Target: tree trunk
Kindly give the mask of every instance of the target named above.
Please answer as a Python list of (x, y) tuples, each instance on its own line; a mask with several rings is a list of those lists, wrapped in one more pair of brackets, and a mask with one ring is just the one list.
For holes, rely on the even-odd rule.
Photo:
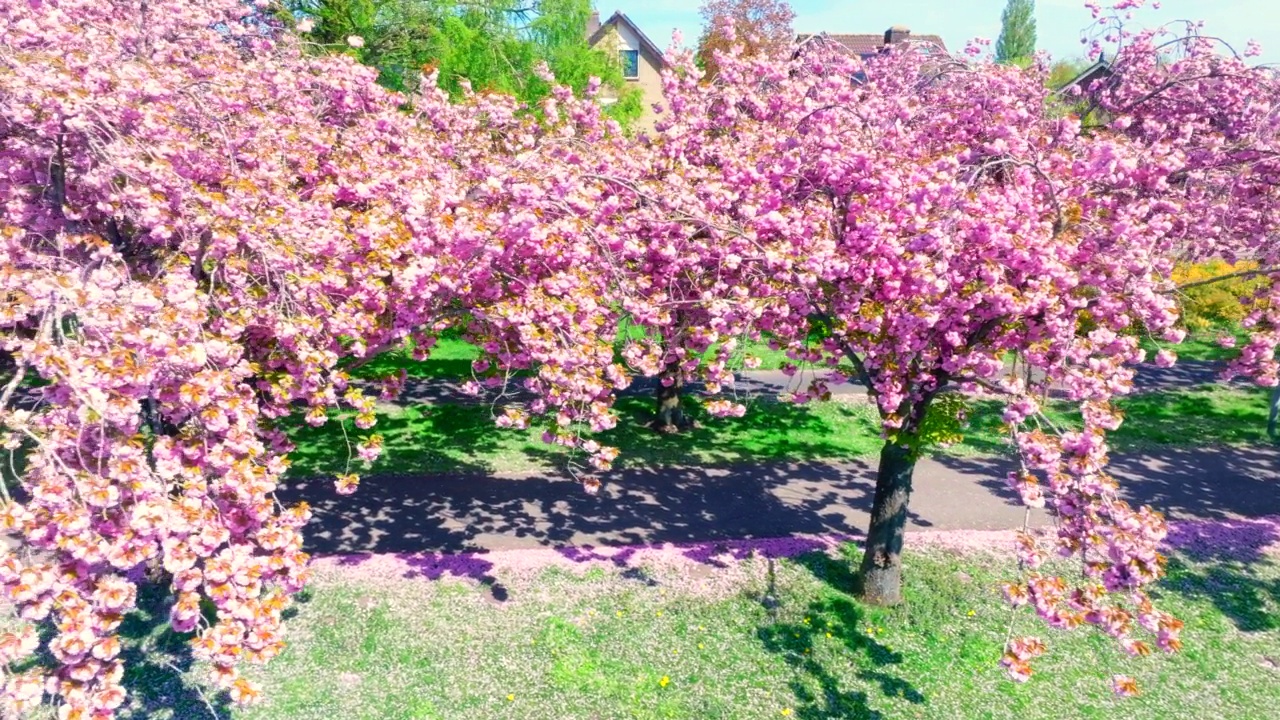
[(912, 450), (898, 443), (886, 442), (881, 451), (872, 511), (865, 549), (860, 569), (862, 599), (869, 604), (885, 606), (901, 603), (901, 554), (913, 473), (916, 460)]
[[(659, 382), (656, 392), (656, 418), (654, 422), (654, 428), (662, 432), (674, 433), (686, 428), (688, 424), (681, 408), (681, 394), (682, 384), (678, 362), (671, 362), (666, 365), (659, 376)], [(665, 382), (670, 378), (670, 383)]]
[(1273, 391), (1271, 396), (1268, 425), (1267, 429), (1268, 435), (1273, 440), (1277, 438), (1277, 419), (1280, 414), (1280, 386), (1277, 386)]

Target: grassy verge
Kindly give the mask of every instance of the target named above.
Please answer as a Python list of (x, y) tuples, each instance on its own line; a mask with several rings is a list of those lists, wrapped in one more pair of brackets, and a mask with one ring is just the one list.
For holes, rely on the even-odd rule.
[[(415, 361), (406, 349), (398, 349), (385, 352), (359, 368), (355, 373), (358, 377), (371, 378), (382, 377), (403, 369), (410, 377), (427, 378), (466, 378), (472, 375), (471, 362), (481, 355), (477, 347), (448, 332), (440, 337), (429, 358), (424, 361)], [(1221, 330), (1207, 331), (1190, 335), (1178, 346), (1158, 345), (1148, 339), (1143, 339), (1142, 346), (1150, 355), (1165, 346), (1177, 353), (1180, 359), (1199, 362), (1225, 362), (1239, 355), (1239, 348), (1223, 348), (1218, 343), (1218, 337), (1231, 334), (1242, 344), (1248, 336), (1239, 329), (1226, 328)], [(767, 343), (747, 341), (741, 344), (740, 354), (759, 358), (761, 370), (777, 370), (790, 361), (784, 351), (770, 349)], [(629, 337), (643, 336), (642, 332), (634, 327), (624, 334)], [(714, 353), (709, 350), (705, 356), (709, 357)]]
[[(427, 360), (415, 361), (408, 350), (402, 348), (384, 352), (360, 367), (354, 373), (357, 377), (368, 378), (384, 377), (403, 369), (409, 377), (424, 378), (468, 378), (472, 376), (471, 362), (481, 355), (477, 347), (451, 334), (440, 337)], [(771, 349), (766, 342), (746, 341), (740, 345), (739, 355), (750, 355), (762, 361), (758, 369), (777, 370), (790, 361), (784, 351)], [(713, 349), (706, 352), (705, 357), (710, 358), (715, 354)]]
[[(781, 460), (838, 460), (874, 456), (881, 446), (875, 410), (860, 401), (814, 403), (801, 406), (766, 400), (752, 401), (744, 418), (718, 419), (700, 416), (702, 427), (679, 435), (661, 435), (646, 427), (651, 410), (647, 398), (620, 398), (617, 407), (622, 418), (616, 429), (597, 435), (601, 442), (621, 448), (618, 467), (662, 465), (712, 465)], [(495, 427), (486, 405), (425, 405), (386, 406), (375, 430), (385, 438), (385, 454), (373, 470), (387, 475), (463, 471), (494, 472), (541, 472), (564, 464), (565, 451), (542, 443), (540, 430), (506, 430)], [(1135, 396), (1119, 401), (1127, 420), (1112, 435), (1112, 446), (1121, 451), (1164, 445), (1211, 445), (1268, 442), (1265, 432), (1268, 395), (1265, 389), (1207, 386), (1200, 388)], [(292, 456), (298, 476), (330, 474), (343, 471), (347, 463), (343, 430), (334, 422), (316, 430), (296, 421), (289, 430), (299, 448)], [(993, 454), (1007, 451), (997, 402), (973, 403), (962, 442), (936, 452)], [(1078, 416), (1062, 406), (1049, 411), (1055, 422), (1068, 427), (1078, 422)]]
[[(1146, 393), (1121, 399), (1116, 402), (1126, 418), (1121, 426), (1109, 435), (1112, 446), (1119, 450), (1139, 450), (1155, 446), (1204, 446), (1269, 442), (1266, 431), (1270, 390), (1261, 388), (1208, 385), (1183, 390)], [(978, 403), (973, 414), (972, 425), (965, 442), (969, 449), (981, 452), (998, 452), (1002, 446), (999, 403)], [(1059, 427), (1079, 426), (1079, 413), (1059, 404), (1047, 413)]]
[(1141, 345), (1149, 353), (1148, 358), (1161, 348), (1166, 348), (1176, 353), (1180, 360), (1202, 362), (1226, 362), (1239, 356), (1239, 348), (1224, 348), (1218, 342), (1218, 338), (1224, 336), (1234, 336), (1240, 346), (1247, 340), (1248, 335), (1239, 329), (1224, 329), (1219, 331), (1191, 334), (1179, 345), (1157, 344), (1144, 338)]
[(410, 377), (421, 378), (463, 378), (472, 376), (471, 362), (479, 357), (479, 348), (459, 338), (447, 335), (439, 338), (428, 359), (424, 361), (415, 361), (408, 349), (396, 349), (380, 354), (358, 369), (354, 374), (359, 377), (368, 378), (384, 377), (403, 369)]
[[(438, 718), (778, 718), (1097, 719), (1267, 718), (1280, 701), (1280, 566), (1273, 559), (1244, 563), (1176, 561), (1158, 600), (1187, 623), (1183, 653), (1130, 659), (1096, 632), (1051, 632), (1029, 615), (1017, 615), (1013, 632), (1045, 636), (1051, 649), (1028, 684), (1007, 682), (997, 664), (1011, 616), (995, 587), (1014, 572), (1008, 559), (931, 550), (907, 556), (906, 605), (891, 610), (862, 607), (850, 594), (849, 559), (813, 554), (792, 560), (744, 560), (719, 568), (697, 565), (491, 571), (484, 582), (448, 576), (430, 582), (408, 565), (370, 570), (358, 566), (323, 569), (289, 624), (291, 646), (266, 668), (249, 670), (266, 688), (264, 704), (222, 714), (239, 720), (424, 720)], [(197, 675), (178, 663), (152, 661), (131, 675), (147, 718), (206, 718), (209, 713), (187, 683)], [(1107, 682), (1113, 673), (1133, 675), (1144, 690), (1137, 698), (1115, 699)], [(134, 639), (158, 648), (159, 636), (140, 623), (129, 627)]]
[[(770, 401), (753, 402), (744, 418), (716, 419), (700, 414), (701, 428), (669, 436), (651, 431), (645, 423), (651, 414), (651, 401), (638, 398), (620, 398), (617, 405), (622, 419), (615, 429), (596, 435), (600, 442), (619, 447), (623, 452), (615, 466), (698, 464), (715, 465), (764, 460), (832, 459), (867, 456), (877, 451), (879, 442), (874, 411), (863, 403), (818, 403), (806, 407)], [(441, 404), (386, 407), (374, 429), (384, 437), (384, 457), (375, 466), (376, 472), (392, 474), (457, 471), (518, 472), (545, 470), (563, 464), (567, 452), (541, 442), (541, 429), (516, 430), (495, 427), (488, 406)], [(345, 443), (341, 427), (332, 422), (318, 429), (292, 422), (290, 433), (299, 448), (292, 454), (294, 473), (302, 476), (337, 472), (345, 466), (347, 454), (334, 452)]]

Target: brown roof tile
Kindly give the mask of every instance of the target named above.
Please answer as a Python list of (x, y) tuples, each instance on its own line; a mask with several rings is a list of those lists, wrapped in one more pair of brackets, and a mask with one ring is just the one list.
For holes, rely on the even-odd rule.
[[(847, 34), (825, 33), (826, 37), (841, 44), (854, 54), (863, 55), (875, 54), (885, 46), (883, 33), (863, 34)], [(907, 38), (912, 41), (933, 43), (940, 47), (945, 51), (946, 47), (941, 37), (937, 35), (912, 35)], [(797, 43), (802, 43), (812, 38), (815, 34), (801, 34), (797, 36)]]

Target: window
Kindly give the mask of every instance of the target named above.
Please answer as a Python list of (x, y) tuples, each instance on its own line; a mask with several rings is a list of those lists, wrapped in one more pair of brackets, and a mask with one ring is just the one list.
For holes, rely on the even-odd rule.
[(625, 49), (619, 51), (619, 55), (622, 66), (624, 77), (628, 79), (637, 79), (639, 76), (639, 54), (638, 50), (633, 50)]

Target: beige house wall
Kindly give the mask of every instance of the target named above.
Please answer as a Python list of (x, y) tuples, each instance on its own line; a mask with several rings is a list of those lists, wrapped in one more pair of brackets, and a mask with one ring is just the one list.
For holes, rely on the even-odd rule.
[(637, 123), (637, 129), (651, 129), (658, 116), (653, 109), (653, 104), (663, 101), (660, 58), (655, 58), (645, 51), (639, 38), (625, 25), (615, 23), (610, 26), (596, 46), (604, 49), (615, 57), (620, 50), (639, 50), (638, 78), (626, 80), (627, 85), (641, 88), (643, 112)]

